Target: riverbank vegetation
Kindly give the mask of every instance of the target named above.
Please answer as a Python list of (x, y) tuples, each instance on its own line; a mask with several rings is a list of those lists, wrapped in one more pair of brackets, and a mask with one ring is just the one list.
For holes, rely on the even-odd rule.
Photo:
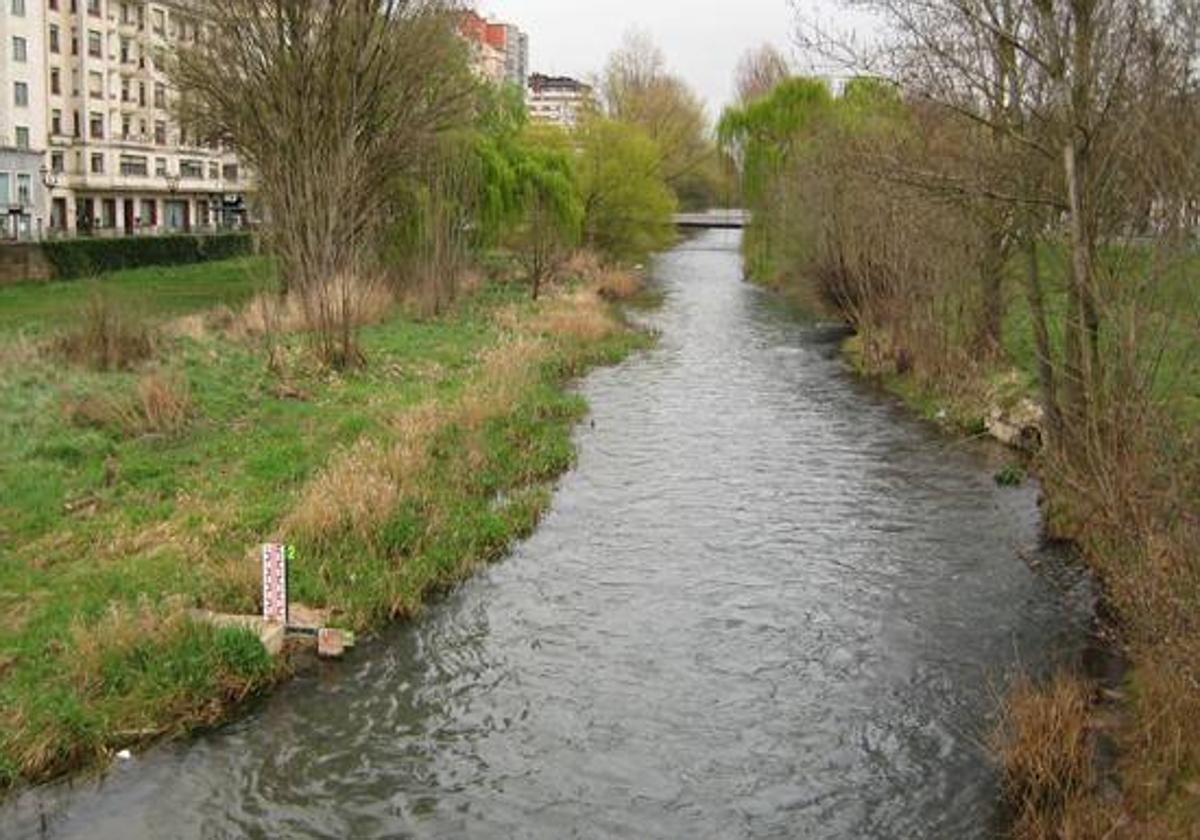
[[(864, 372), (882, 377), (931, 415), (956, 421), (970, 433), (1014, 427), (1013, 442), (1029, 448), (1047, 495), (1047, 528), (1078, 543), (1103, 588), (1109, 630), (1132, 665), (1122, 686), (1098, 686), (1085, 674), (1061, 675), (1041, 687), (1022, 681), (1015, 690), (997, 744), (1015, 809), (1014, 832), (1021, 837), (1188, 837), (1200, 822), (1200, 670), (1200, 558), (1200, 448), (1196, 424), (1200, 377), (1200, 306), (1195, 207), (1200, 169), (1194, 142), (1200, 106), (1194, 75), (1195, 41), (1188, 4), (1127, 2), (876, 2), (862, 3), (880, 16), (883, 48), (867, 52), (807, 26), (807, 45), (827, 58), (874, 70), (834, 89), (820, 79), (791, 77), (755, 88), (721, 119), (720, 138), (742, 172), (745, 200), (755, 214), (745, 245), (750, 273), (834, 310), (854, 326), (853, 355)], [(1115, 764), (1100, 764), (1100, 742), (1117, 746)], [(770, 61), (746, 63), (770, 74)]]
[[(77, 336), (97, 328), (91, 313), (72, 327), (52, 316), (42, 330), (6, 328), (0, 335), (0, 409), (4, 432), (0, 469), (5, 492), (0, 503), (0, 719), (0, 780), (38, 779), (102, 759), (109, 751), (217, 719), (234, 702), (280, 678), (287, 664), (271, 662), (254, 636), (194, 623), (190, 610), (255, 614), (260, 594), (255, 545), (275, 538), (299, 546), (291, 581), (293, 600), (331, 612), (334, 624), (363, 630), (418, 610), (424, 596), (459, 579), (531, 529), (549, 499), (548, 484), (573, 460), (570, 429), (585, 407), (561, 385), (595, 363), (614, 361), (646, 340), (622, 324), (609, 303), (615, 287), (631, 295), (639, 286), (629, 274), (619, 286), (591, 260), (578, 260), (534, 303), (517, 262), (506, 258), (481, 284), (465, 283), (457, 300), (437, 318), (418, 314), (419, 300), (382, 305), (361, 329), (361, 351), (371, 364), (340, 372), (314, 357), (303, 317), (262, 320), (260, 297), (238, 306), (200, 304), (191, 314), (146, 315), (109, 330), (140, 337), (137, 352), (68, 353)], [(270, 281), (271, 264), (263, 260), (214, 267), (243, 277), (244, 300)], [(119, 300), (141, 277), (103, 279), (93, 294)], [(74, 300), (65, 300), (60, 315), (79, 314)]]
[(288, 663), (270, 659), (257, 636), (195, 620), (196, 611), (255, 614), (262, 608), (256, 547), (266, 540), (296, 545), (289, 594), (337, 625), (362, 630), (417, 612), (425, 596), (462, 578), (532, 528), (550, 498), (550, 484), (572, 461), (571, 429), (586, 407), (563, 384), (595, 364), (613, 362), (649, 339), (625, 325), (615, 304), (639, 294), (641, 276), (627, 267), (670, 241), (677, 196), (663, 174), (664, 154), (645, 128), (608, 113), (589, 114), (575, 134), (528, 124), (519, 95), (482, 85), (470, 73), (453, 6), (439, 2), (318, 5), (286, 2), (267, 20), (254, 0), (212, 0), (213, 37), (185, 45), (171, 67), (178, 117), (194, 136), (217, 139), (236, 150), (253, 172), (263, 223), (257, 256), (203, 265), (131, 270), (71, 284), (20, 285), (0, 290), (0, 784), (39, 780), (100, 762), (115, 749), (219, 720), (240, 701), (287, 675)]

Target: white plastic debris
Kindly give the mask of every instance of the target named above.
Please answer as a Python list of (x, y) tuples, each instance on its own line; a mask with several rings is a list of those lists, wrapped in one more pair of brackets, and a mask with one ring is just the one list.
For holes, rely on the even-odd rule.
[(124, 761), (128, 761), (132, 759), (133, 755), (129, 749), (123, 749), (116, 753), (117, 759)]

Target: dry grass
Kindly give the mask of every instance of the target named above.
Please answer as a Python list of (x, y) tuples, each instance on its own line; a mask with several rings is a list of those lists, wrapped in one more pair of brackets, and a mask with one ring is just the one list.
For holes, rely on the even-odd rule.
[(206, 327), (216, 326), (232, 337), (242, 339), (277, 333), (299, 333), (317, 329), (323, 313), (343, 314), (354, 327), (381, 322), (389, 315), (395, 302), (394, 295), (380, 279), (345, 275), (306, 293), (294, 292), (284, 296), (270, 293), (260, 293), (223, 325), (221, 308), (206, 316)]
[(27, 369), (43, 360), (44, 356), (43, 348), (36, 342), (26, 337), (18, 335), (14, 338), (6, 338), (0, 344), (0, 370), (7, 371), (13, 371)]
[(601, 298), (612, 301), (629, 299), (637, 295), (644, 287), (642, 276), (632, 271), (621, 269), (607, 269), (600, 272), (591, 283), (592, 287)]
[(65, 358), (72, 363), (102, 371), (126, 370), (155, 355), (155, 343), (153, 335), (148, 326), (106, 297), (94, 293), (80, 314), (79, 326), (61, 336), (58, 341), (58, 348)]
[(176, 435), (186, 429), (194, 412), (194, 406), (190, 386), (180, 374), (152, 371), (140, 377), (132, 392), (108, 392), (92, 393), (79, 398), (70, 398), (64, 401), (64, 413), (73, 425), (116, 429), (128, 436), (155, 434)]
[(1060, 673), (1047, 686), (1039, 687), (1026, 676), (1019, 677), (1010, 690), (1000, 723), (992, 738), (991, 746), (1003, 772), (1005, 796), (1015, 811), (1014, 835), (1022, 840), (1050, 840), (1057, 837), (1065, 815), (1088, 797), (1094, 787), (1096, 771), (1093, 739), (1089, 727), (1093, 688), (1088, 682), (1073, 675)]
[(299, 502), (283, 523), (284, 532), (318, 544), (325, 544), (348, 530), (369, 541), (380, 525), (392, 515), (405, 497), (415, 495), (419, 490), (419, 480), (428, 463), (430, 442), (447, 421), (447, 411), (433, 402), (419, 406), (396, 417), (392, 424), (395, 434), (394, 442), (387, 444), (368, 439), (362, 440), (337, 458), (306, 487)]
[(552, 337), (573, 339), (586, 342), (593, 342), (607, 337), (619, 328), (603, 301), (594, 291), (586, 290), (569, 295), (548, 299), (539, 315), (534, 320), (534, 329), (541, 333)]
[(431, 444), (441, 431), (453, 425), (467, 432), (467, 443), (461, 454), (471, 459), (473, 438), (489, 420), (510, 411), (548, 353), (544, 343), (536, 339), (521, 337), (487, 349), (479, 357), (476, 378), (452, 404), (426, 403), (398, 415), (391, 423), (395, 436), (386, 444), (366, 438), (336, 459), (307, 486), (298, 504), (284, 522), (284, 531), (318, 544), (327, 544), (348, 530), (368, 542), (405, 499), (420, 498), (423, 475), (429, 466)]
[(563, 266), (561, 272), (565, 276), (578, 278), (586, 282), (591, 281), (602, 273), (603, 266), (599, 255), (589, 250), (583, 249), (574, 253)]
[(180, 633), (186, 619), (185, 612), (178, 603), (161, 609), (153, 607), (144, 601), (135, 607), (127, 607), (114, 603), (98, 622), (87, 624), (77, 619), (71, 626), (70, 635), (72, 682), (81, 693), (94, 694), (104, 690), (105, 661), (128, 654), (148, 640), (156, 640)]

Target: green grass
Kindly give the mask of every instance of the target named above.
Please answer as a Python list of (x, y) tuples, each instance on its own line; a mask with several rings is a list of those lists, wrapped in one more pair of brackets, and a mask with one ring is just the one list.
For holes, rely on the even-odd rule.
[[(418, 609), (429, 591), (451, 584), (531, 530), (549, 499), (548, 483), (572, 463), (571, 427), (586, 411), (582, 400), (564, 390), (564, 381), (594, 364), (615, 361), (648, 340), (623, 326), (603, 338), (546, 335), (546, 355), (530, 383), (478, 428), (451, 423), (437, 433), (418, 497), (407, 499), (367, 533), (348, 530), (327, 541), (295, 540), (282, 527), (313, 479), (364, 440), (395, 441), (395, 419), (421, 403), (451, 404), (481, 379), (481, 353), (506, 340), (512, 323), (495, 315), (503, 308), (527, 331), (543, 305), (529, 303), (523, 287), (492, 283), (438, 319), (420, 320), (398, 314), (362, 332), (367, 368), (339, 375), (313, 363), (304, 336), (283, 337), (284, 372), (269, 372), (261, 346), (223, 335), (159, 338), (157, 365), (177, 372), (188, 383), (194, 405), (190, 425), (179, 435), (134, 435), (119, 425), (74, 425), (63, 413), (66, 400), (132, 392), (142, 371), (100, 373), (68, 366), (53, 351), (53, 334), (69, 325), (87, 290), (85, 283), (21, 286), (0, 292), (0, 602), (0, 784), (41, 779), (101, 760), (107, 751), (158, 733), (179, 731), (217, 719), (235, 702), (281, 676), (281, 665), (264, 660), (258, 641), (233, 631), (216, 631), (180, 618), (187, 607), (254, 614), (258, 609), (257, 545), (270, 538), (300, 542), (300, 557), (292, 572), (293, 596), (313, 606), (333, 608), (337, 623), (362, 630)], [(126, 272), (97, 281), (106, 292), (142, 306), (159, 319), (243, 300), (265, 282), (269, 266), (258, 259)]]
[[(1200, 422), (1200, 253), (1173, 253), (1155, 263), (1147, 250), (1129, 247), (1110, 249), (1101, 264), (1102, 295), (1109, 307), (1105, 342), (1119, 341), (1132, 326), (1137, 328), (1140, 368), (1155, 372), (1151, 392), (1184, 427)], [(1037, 356), (1028, 301), (1021, 284), (1024, 262), (1014, 262), (1007, 287), (1008, 306), (1004, 328), (1005, 350), (1010, 360), (1022, 373), (1032, 396), (1037, 380)], [(1061, 359), (1067, 304), (1067, 253), (1060, 247), (1044, 246), (1038, 254), (1045, 293), (1045, 303), (1052, 344)]]
[(270, 281), (270, 262), (264, 257), (246, 257), (226, 261), (178, 266), (158, 266), (127, 270), (92, 279), (45, 283), (26, 283), (0, 287), (0, 333), (23, 329), (38, 332), (66, 324), (76, 317), (91, 295), (99, 292), (109, 296), (116, 302), (153, 318), (163, 318), (187, 314), (221, 304), (236, 306), (258, 291), (268, 286)]

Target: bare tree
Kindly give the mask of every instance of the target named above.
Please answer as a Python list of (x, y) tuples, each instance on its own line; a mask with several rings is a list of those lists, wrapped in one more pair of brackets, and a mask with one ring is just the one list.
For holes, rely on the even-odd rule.
[(205, 4), (204, 37), (181, 50), (168, 70), (181, 96), (180, 118), (200, 135), (234, 148), (253, 173), (258, 201), (265, 215), (268, 238), (280, 259), (284, 289), (302, 296), (327, 361), (343, 366), (360, 360), (353, 333), (355, 281), (377, 271), (375, 256), (390, 197), (416, 170), (442, 133), (465, 120), (471, 87), (449, 5), (438, 0), (211, 0)]
[[(1001, 280), (1015, 250), (1027, 251), (1025, 279), (1039, 353), (1044, 398), (1052, 418), (1064, 415), (1078, 443), (1095, 442), (1098, 396), (1107, 371), (1101, 352), (1103, 325), (1099, 256), (1105, 242), (1127, 235), (1147, 203), (1162, 203), (1161, 187), (1193, 180), (1191, 159), (1178, 154), (1178, 133), (1155, 131), (1158, 137), (1173, 137), (1174, 148), (1157, 157), (1156, 188), (1146, 183), (1145, 120), (1163, 111), (1154, 101), (1171, 91), (1176, 98), (1187, 85), (1194, 30), (1153, 0), (853, 0), (846, 5), (874, 11), (887, 27), (881, 48), (867, 53), (810, 26), (802, 34), (802, 44), (852, 66), (868, 67), (895, 80), (909, 97), (941, 109), (978, 130), (978, 139), (918, 172), (906, 162), (891, 161), (880, 170), (943, 196), (955, 195), (978, 222), (981, 236), (982, 344), (996, 344), (1002, 315)], [(1061, 359), (1051, 345), (1037, 260), (1038, 242), (1062, 234), (1069, 255), (1068, 310)]]
[(658, 146), (661, 154), (663, 178), (674, 187), (712, 161), (715, 150), (709, 134), (709, 124), (703, 103), (681, 78), (668, 73), (663, 53), (648, 35), (635, 30), (628, 33), (623, 44), (610, 58), (604, 75), (603, 90), (608, 113), (615, 119), (640, 126)]
[(740, 60), (735, 73), (735, 82), (738, 101), (744, 105), (769, 92), (780, 82), (789, 76), (791, 71), (787, 60), (779, 50), (770, 44), (765, 44), (747, 51)]

